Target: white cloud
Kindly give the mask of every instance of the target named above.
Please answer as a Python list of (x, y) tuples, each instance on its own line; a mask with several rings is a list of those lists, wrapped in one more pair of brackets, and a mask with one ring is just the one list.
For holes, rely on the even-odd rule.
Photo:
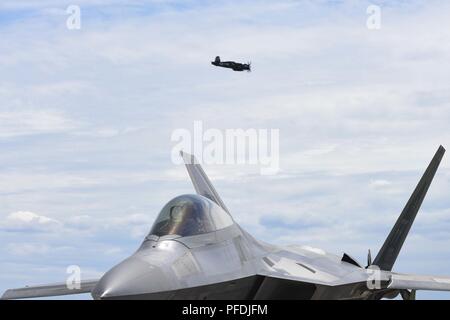
[(7, 231), (20, 231), (24, 232), (31, 231), (54, 231), (62, 226), (61, 222), (51, 218), (28, 211), (17, 211), (10, 214), (0, 222), (0, 228)]
[(374, 188), (377, 189), (381, 189), (392, 184), (391, 183), (390, 181), (379, 179), (381, 180), (372, 180), (369, 185), (369, 186)]
[(59, 133), (68, 131), (76, 127), (76, 124), (59, 112), (49, 111), (6, 111), (4, 112), (0, 111), (0, 138), (8, 138), (38, 134), (53, 133)]
[(10, 213), (12, 214), (8, 215), (7, 220), (13, 221), (17, 221), (26, 223), (30, 223), (35, 222), (39, 224), (47, 224), (55, 222), (55, 220), (49, 218), (44, 216), (40, 216), (32, 212), (26, 211), (17, 211), (19, 212)]

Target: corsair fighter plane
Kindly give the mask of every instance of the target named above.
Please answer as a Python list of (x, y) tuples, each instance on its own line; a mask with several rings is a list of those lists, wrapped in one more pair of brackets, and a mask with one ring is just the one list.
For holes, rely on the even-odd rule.
[(255, 239), (234, 221), (229, 211), (201, 167), (193, 156), (181, 153), (197, 194), (181, 195), (168, 202), (161, 211), (149, 233), (135, 253), (108, 271), (98, 280), (82, 281), (80, 289), (69, 289), (65, 283), (6, 290), (2, 299), (12, 299), (64, 295), (89, 292), (94, 299), (371, 299), (394, 298), (400, 294), (403, 299), (415, 299), (415, 290), (441, 290), (450, 291), (450, 277), (413, 275), (394, 273), (392, 269), (445, 151), (443, 147), (439, 148), (374, 260), (368, 257), (367, 266), (363, 266), (347, 254), (339, 256), (306, 246), (275, 246)]
[(245, 63), (240, 63), (232, 61), (221, 61), (220, 57), (218, 56), (217, 56), (214, 61), (211, 62), (212, 65), (220, 67), (232, 69), (234, 71), (243, 71), (245, 70), (249, 72), (251, 71), (251, 63), (243, 64)]

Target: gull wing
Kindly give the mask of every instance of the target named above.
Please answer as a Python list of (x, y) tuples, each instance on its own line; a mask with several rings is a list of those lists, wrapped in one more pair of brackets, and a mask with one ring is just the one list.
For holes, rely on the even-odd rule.
[(95, 286), (99, 280), (85, 280), (80, 282), (80, 288), (69, 289), (66, 283), (47, 284), (43, 285), (35, 286), (28, 286), (21, 288), (9, 289), (3, 294), (1, 298), (2, 300), (9, 299), (20, 299), (29, 298), (44, 297), (65, 295), (69, 295), (85, 293), (90, 293)]

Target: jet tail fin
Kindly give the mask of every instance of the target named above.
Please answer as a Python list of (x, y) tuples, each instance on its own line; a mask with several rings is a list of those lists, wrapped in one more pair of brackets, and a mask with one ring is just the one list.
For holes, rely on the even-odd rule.
[(435, 174), (445, 152), (444, 147), (440, 146), (415, 189), (399, 217), (373, 262), (373, 265), (377, 265), (382, 270), (391, 271), (411, 227)]
[(196, 191), (198, 194), (206, 197), (218, 204), (224, 210), (229, 213), (228, 209), (223, 202), (206, 174), (203, 170), (201, 166), (193, 155), (180, 151), (180, 155), (181, 155), (183, 159), (189, 175)]

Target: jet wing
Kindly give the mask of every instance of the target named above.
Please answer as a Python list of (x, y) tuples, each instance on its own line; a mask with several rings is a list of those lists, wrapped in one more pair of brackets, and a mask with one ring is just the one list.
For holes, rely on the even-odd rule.
[(450, 277), (436, 276), (411, 275), (407, 274), (402, 274), (392, 273), (391, 281), (388, 288), (393, 289), (399, 289), (420, 290), (443, 291), (450, 291)]
[(98, 280), (85, 280), (80, 282), (80, 288), (69, 289), (66, 283), (62, 283), (50, 284), (35, 286), (28, 286), (21, 288), (9, 289), (2, 295), (1, 299), (21, 299), (28, 298), (45, 297), (52, 296), (69, 295), (85, 293), (90, 293), (95, 286)]
[(224, 210), (229, 213), (228, 209), (223, 202), (212, 184), (196, 158), (192, 155), (186, 153), (182, 151), (179, 151), (182, 157), (197, 194), (208, 198), (218, 204)]
[[(366, 282), (369, 274), (359, 267), (350, 263), (344, 262), (337, 256), (325, 253), (317, 253), (304, 249), (298, 248), (292, 249), (284, 246), (283, 250), (273, 252), (262, 258), (262, 266), (257, 273), (263, 276), (291, 281), (312, 283), (329, 286), (336, 286), (354, 283)], [(390, 279), (383, 273), (381, 273), (382, 281)]]

